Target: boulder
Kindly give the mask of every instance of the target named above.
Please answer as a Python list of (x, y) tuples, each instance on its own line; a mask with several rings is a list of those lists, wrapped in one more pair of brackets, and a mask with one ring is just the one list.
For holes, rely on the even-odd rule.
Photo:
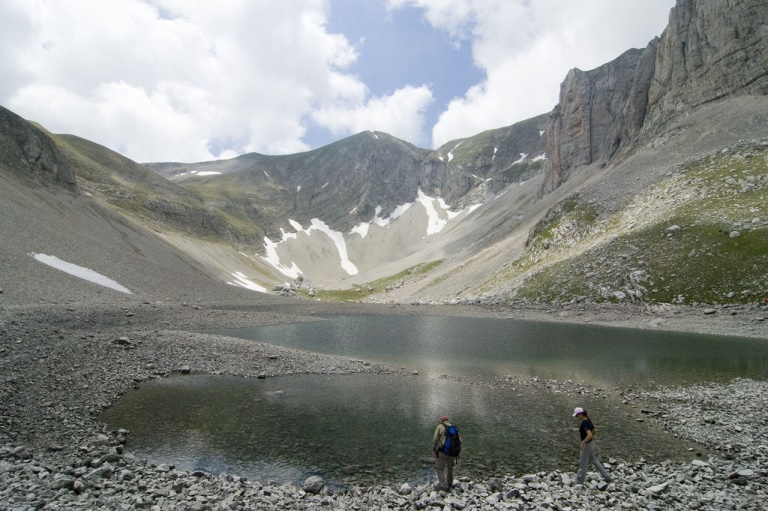
[(313, 494), (317, 494), (321, 492), (324, 487), (324, 480), (319, 476), (309, 476), (304, 482), (302, 488), (305, 492)]

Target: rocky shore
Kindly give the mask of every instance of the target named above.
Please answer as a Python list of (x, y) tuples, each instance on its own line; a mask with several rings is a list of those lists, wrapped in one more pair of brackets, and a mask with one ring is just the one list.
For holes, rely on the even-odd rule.
[[(309, 478), (302, 487), (241, 478), (236, 475), (180, 471), (171, 466), (154, 466), (134, 457), (126, 447), (128, 431), (107, 431), (95, 416), (140, 381), (182, 372), (223, 373), (255, 378), (302, 373), (330, 374), (391, 371), (363, 361), (307, 353), (229, 338), (188, 332), (196, 329), (263, 325), (312, 320), (312, 315), (325, 313), (458, 314), (601, 323), (623, 326), (678, 329), (765, 337), (765, 309), (759, 308), (732, 311), (675, 310), (635, 312), (629, 309), (562, 307), (544, 310), (437, 307), (389, 305), (321, 304), (287, 301), (261, 305), (142, 303), (0, 307), (0, 510), (63, 509), (241, 510), (252, 509), (573, 509), (764, 509), (768, 486), (768, 383), (741, 379), (728, 384), (678, 388), (633, 389), (626, 394), (634, 406), (652, 409), (647, 418), (680, 436), (706, 445), (715, 455), (685, 463), (609, 460), (608, 467), (615, 481), (606, 485), (592, 473), (584, 486), (576, 485), (571, 466), (560, 471), (503, 475), (487, 481), (459, 480), (449, 493), (406, 482), (393, 486), (329, 489), (317, 478)], [(557, 390), (579, 394), (585, 391), (563, 381)]]

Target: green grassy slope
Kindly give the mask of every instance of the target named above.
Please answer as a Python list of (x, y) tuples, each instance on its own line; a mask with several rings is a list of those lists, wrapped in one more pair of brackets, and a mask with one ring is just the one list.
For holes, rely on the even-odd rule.
[(760, 301), (768, 297), (768, 151), (763, 145), (743, 144), (738, 147), (686, 164), (661, 183), (630, 198), (617, 212), (601, 216), (595, 204), (574, 196), (552, 209), (532, 231), (523, 257), (485, 284), (485, 288), (511, 288), (514, 298), (546, 302), (579, 300), (602, 301), (634, 300), (649, 303), (726, 303)]

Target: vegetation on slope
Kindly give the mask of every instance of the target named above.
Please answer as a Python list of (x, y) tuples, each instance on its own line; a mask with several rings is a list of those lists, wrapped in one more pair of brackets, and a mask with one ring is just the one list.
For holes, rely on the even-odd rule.
[[(312, 298), (328, 301), (356, 301), (374, 295), (384, 295), (387, 291), (399, 286), (406, 280), (413, 280), (427, 274), (432, 270), (442, 264), (443, 260), (437, 260), (416, 265), (396, 274), (345, 290), (317, 290)], [(302, 291), (298, 294), (309, 298), (310, 296), (306, 291)]]
[(163, 178), (125, 157), (100, 145), (75, 136), (49, 134), (75, 168), (79, 185), (82, 191), (101, 200), (117, 210), (159, 230), (184, 232), (203, 239), (253, 242), (261, 239), (261, 232), (255, 223), (237, 222), (238, 218), (221, 211), (217, 211), (206, 204), (201, 196)]
[(768, 297), (768, 152), (766, 144), (741, 145), (684, 165), (663, 182), (629, 199), (617, 212), (601, 218), (597, 206), (576, 195), (552, 209), (531, 233), (524, 256), (485, 285), (490, 289), (511, 284), (513, 298), (541, 302), (575, 301), (588, 300), (597, 302), (630, 300), (649, 303), (724, 303), (760, 301)]

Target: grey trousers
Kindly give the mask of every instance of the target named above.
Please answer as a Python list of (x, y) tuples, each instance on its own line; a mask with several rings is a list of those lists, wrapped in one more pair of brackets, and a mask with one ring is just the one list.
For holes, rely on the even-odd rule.
[(593, 440), (585, 445), (584, 449), (581, 450), (579, 470), (577, 476), (577, 482), (582, 483), (584, 482), (590, 463), (594, 465), (595, 469), (599, 472), (605, 481), (610, 481), (611, 477), (607, 472), (599, 460), (595, 457), (595, 441)]
[(453, 469), (455, 462), (455, 458), (448, 455), (441, 451), (438, 451), (438, 456), (435, 462), (435, 468), (439, 484), (445, 488), (452, 486), (453, 482)]

